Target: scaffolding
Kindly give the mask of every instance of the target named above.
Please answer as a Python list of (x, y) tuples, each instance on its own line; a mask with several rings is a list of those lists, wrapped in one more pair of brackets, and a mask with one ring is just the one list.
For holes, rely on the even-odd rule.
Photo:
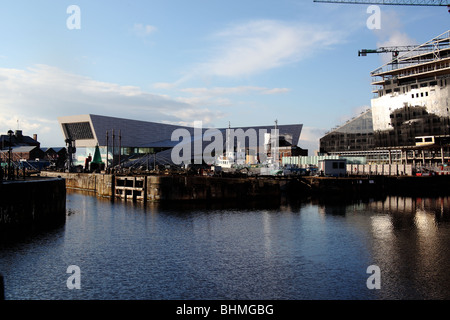
[(447, 62), (450, 61), (450, 29), (440, 35), (418, 46), (414, 47), (410, 50), (403, 53), (396, 58), (371, 72), (372, 77), (402, 77), (409, 76), (412, 71), (411, 67), (417, 67), (421, 68), (418, 73), (423, 73), (442, 70), (448, 68)]

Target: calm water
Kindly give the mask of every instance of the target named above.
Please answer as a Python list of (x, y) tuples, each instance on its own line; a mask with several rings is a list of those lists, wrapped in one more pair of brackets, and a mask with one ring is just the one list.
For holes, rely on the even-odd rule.
[[(377, 201), (338, 203), (323, 203), (311, 200), (274, 206), (196, 206), (140, 205), (113, 203), (80, 193), (69, 193), (67, 197), (67, 221), (63, 227), (13, 243), (1, 243), (0, 248), (0, 271), (6, 278), (6, 299), (259, 299), (450, 299), (450, 198), (425, 199), (390, 197)], [(71, 265), (78, 265), (81, 271), (81, 289), (68, 290), (66, 283), (69, 276), (66, 269)], [(381, 289), (368, 289), (366, 283), (369, 276), (366, 269), (372, 265), (379, 266), (381, 273)]]

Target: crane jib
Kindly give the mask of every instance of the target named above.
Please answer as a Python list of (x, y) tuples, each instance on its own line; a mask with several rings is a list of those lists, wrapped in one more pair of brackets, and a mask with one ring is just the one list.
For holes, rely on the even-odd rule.
[(422, 6), (445, 6), (450, 7), (450, 0), (403, 0), (405, 1), (397, 0), (361, 0), (357, 1), (353, 0), (314, 0), (314, 2), (325, 3), (331, 3), (354, 4), (365, 4), (388, 5), (399, 5)]

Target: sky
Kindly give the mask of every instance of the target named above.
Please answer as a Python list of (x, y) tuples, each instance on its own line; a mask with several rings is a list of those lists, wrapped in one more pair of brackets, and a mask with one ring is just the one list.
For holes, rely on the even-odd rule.
[(388, 46), (421, 44), (449, 30), (450, 15), (446, 7), (431, 7), (379, 5), (379, 14), (367, 5), (316, 3), (311, 0), (189, 0), (144, 0), (122, 1), (5, 0), (0, 4), (0, 134), (19, 129), (26, 135), (37, 134), (42, 147), (66, 146), (57, 118), (62, 116), (93, 114), (181, 125), (193, 125), (194, 121), (202, 121), (203, 127), (241, 127), (278, 124), (304, 124), (299, 146), (308, 149), (311, 156), (318, 148), (318, 142), (325, 132), (368, 109), (373, 98), (370, 73), (390, 59), (385, 53), (358, 57), (358, 50)]

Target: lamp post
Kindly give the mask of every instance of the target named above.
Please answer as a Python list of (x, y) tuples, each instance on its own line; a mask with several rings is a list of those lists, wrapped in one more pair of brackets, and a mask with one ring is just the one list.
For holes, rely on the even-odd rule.
[(9, 139), (9, 151), (8, 168), (8, 180), (11, 180), (12, 175), (11, 174), (11, 160), (12, 142), (12, 136), (14, 132), (11, 130), (8, 131)]

